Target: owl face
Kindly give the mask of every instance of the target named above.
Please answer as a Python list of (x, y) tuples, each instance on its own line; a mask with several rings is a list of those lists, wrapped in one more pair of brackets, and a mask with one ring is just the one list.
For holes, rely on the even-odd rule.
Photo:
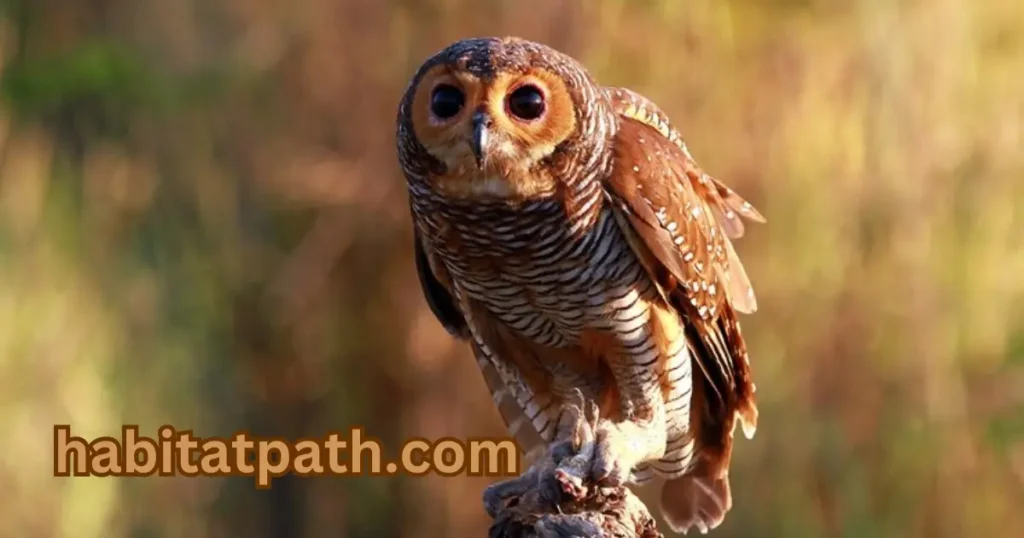
[(413, 79), (403, 104), (400, 120), (412, 129), (406, 132), (430, 158), (442, 164), (443, 172), (430, 178), (434, 188), (459, 197), (497, 196), (506, 197), (529, 195), (553, 190), (558, 179), (545, 172), (540, 164), (580, 134), (580, 117), (587, 105), (580, 96), (579, 85), (590, 81), (583, 68), (570, 58), (545, 46), (514, 38), (484, 38), (457, 42), (428, 59)]

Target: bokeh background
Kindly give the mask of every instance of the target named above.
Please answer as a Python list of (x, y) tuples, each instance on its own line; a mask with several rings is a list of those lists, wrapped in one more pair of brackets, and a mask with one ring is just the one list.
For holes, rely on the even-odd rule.
[(769, 218), (737, 244), (760, 297), (760, 312), (745, 319), (763, 417), (755, 440), (738, 442), (732, 469), (735, 507), (714, 537), (1024, 537), (1024, 4), (1018, 0), (838, 1), (818, 0), (565, 1), (531, 0), (289, 0), (6, 0), (0, 3), (0, 374), (0, 535), (25, 538), (416, 537), (483, 536), (489, 523), (479, 504), (483, 478), (285, 478), (261, 492), (246, 478), (53, 479), (51, 425), (65, 422), (86, 438), (115, 434), (128, 422), (151, 434), (166, 422), (207, 437), (241, 430), (295, 438), (360, 425), (395, 449), (407, 437), (502, 435), (502, 426), (468, 351), (444, 334), (421, 297), (413, 264), (406, 194), (393, 149), (395, 107), (414, 69), (431, 53), (464, 36), (514, 34), (548, 43), (579, 58), (606, 84), (626, 85), (652, 97), (673, 117), (701, 165), (748, 197)]

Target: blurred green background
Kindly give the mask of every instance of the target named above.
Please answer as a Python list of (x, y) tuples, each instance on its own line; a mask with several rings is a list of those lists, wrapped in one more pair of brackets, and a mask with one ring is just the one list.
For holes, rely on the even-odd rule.
[(296, 437), (360, 425), (395, 449), (404, 438), (504, 434), (469, 351), (444, 334), (421, 297), (413, 266), (406, 192), (393, 149), (396, 105), (418, 63), (450, 42), (468, 36), (512, 34), (545, 42), (581, 59), (604, 84), (629, 86), (655, 99), (678, 125), (699, 163), (750, 199), (769, 218), (736, 245), (759, 294), (760, 312), (744, 319), (763, 417), (754, 441), (738, 441), (732, 472), (735, 506), (716, 537), (1021, 537), (1024, 531), (1024, 4), (1018, 0), (857, 1), (797, 0), (588, 1), (370, 0), (7, 0), (0, 3), (0, 343), (0, 536), (35, 538), (484, 536), (489, 523), (478, 501), (485, 478), (284, 478), (260, 492), (248, 478), (53, 479), (51, 425), (65, 422), (86, 438), (118, 434), (121, 424), (136, 423), (149, 435), (165, 422), (207, 437), (247, 429), (257, 434)]

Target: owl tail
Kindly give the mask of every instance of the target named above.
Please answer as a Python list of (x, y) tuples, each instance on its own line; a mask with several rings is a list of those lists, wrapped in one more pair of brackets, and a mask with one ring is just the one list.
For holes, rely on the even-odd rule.
[(717, 478), (705, 475), (687, 475), (670, 480), (663, 485), (660, 502), (662, 516), (674, 532), (686, 534), (692, 528), (698, 529), (702, 535), (722, 524), (726, 514), (733, 507), (729, 479), (727, 473)]
[[(718, 441), (705, 443), (697, 453), (697, 465), (688, 474), (666, 481), (662, 488), (660, 501), (661, 513), (673, 532), (686, 534), (690, 529), (696, 528), (701, 534), (705, 534), (719, 526), (731, 508), (733, 503), (728, 473), (732, 452), (734, 419), (707, 441)], [(733, 416), (742, 416), (739, 412)]]
[[(695, 357), (695, 366), (704, 369), (705, 374), (693, 385), (695, 406), (692, 426), (696, 435), (696, 466), (685, 475), (669, 480), (663, 485), (660, 502), (662, 515), (674, 532), (686, 534), (690, 529), (696, 528), (703, 534), (713, 530), (722, 523), (733, 503), (728, 475), (732, 453), (735, 429), (738, 424), (748, 439), (753, 437), (757, 429), (758, 413), (745, 345), (734, 317), (729, 315), (720, 329), (726, 334), (726, 344), (694, 347), (694, 356), (708, 358), (704, 362)], [(729, 380), (723, 369), (704, 368), (703, 364), (719, 364), (728, 359), (732, 360), (733, 379)], [(719, 338), (721, 333), (708, 329), (704, 334)], [(706, 342), (698, 334), (690, 342)], [(719, 351), (733, 345), (731, 353), (724, 354)]]

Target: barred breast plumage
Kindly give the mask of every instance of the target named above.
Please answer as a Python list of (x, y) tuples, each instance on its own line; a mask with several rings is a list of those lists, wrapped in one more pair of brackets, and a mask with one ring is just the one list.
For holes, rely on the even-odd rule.
[[(599, 188), (593, 194), (579, 201), (576, 212), (567, 213), (561, 202), (551, 199), (527, 203), (512, 209), (505, 205), (465, 204), (426, 195), (413, 199), (430, 200), (430, 204), (413, 204), (430, 236), (439, 240), (434, 249), (451, 275), (458, 294), (462, 293), (486, 306), (491, 315), (524, 337), (543, 346), (564, 347), (578, 346), (582, 329), (589, 328), (618, 333), (638, 359), (628, 376), (655, 389), (662, 384), (671, 386), (668, 402), (669, 429), (667, 433), (666, 460), (653, 466), (663, 476), (675, 476), (685, 471), (690, 461), (680, 450), (688, 447), (687, 422), (690, 390), (690, 366), (682, 337), (674, 343), (674, 354), (661, 358), (648, 325), (650, 318), (649, 304), (659, 296), (655, 285), (625, 239)], [(596, 397), (602, 391), (601, 378), (594, 372), (568, 371), (559, 363), (546, 364), (560, 393), (580, 387), (588, 397)], [(552, 417), (540, 413), (533, 424), (546, 440), (550, 440)], [(642, 468), (637, 480), (645, 481), (654, 476)]]
[(658, 475), (669, 479), (662, 491), (662, 512), (674, 530), (714, 528), (732, 506), (728, 475), (733, 425), (738, 415), (750, 436), (757, 419), (745, 346), (734, 314), (756, 308), (746, 275), (728, 240), (743, 234), (738, 216), (764, 220), (738, 195), (697, 168), (677, 133), (657, 106), (633, 91), (600, 87), (576, 61), (545, 46), (515, 38), (463, 40), (432, 56), (416, 73), (400, 105), (397, 126), (399, 158), (409, 189), (419, 273), (428, 304), (450, 333), (470, 343), (503, 418), (524, 449), (558, 442), (556, 425), (575, 390), (599, 405), (598, 448), (590, 464), (593, 479), (604, 484), (643, 483)]

